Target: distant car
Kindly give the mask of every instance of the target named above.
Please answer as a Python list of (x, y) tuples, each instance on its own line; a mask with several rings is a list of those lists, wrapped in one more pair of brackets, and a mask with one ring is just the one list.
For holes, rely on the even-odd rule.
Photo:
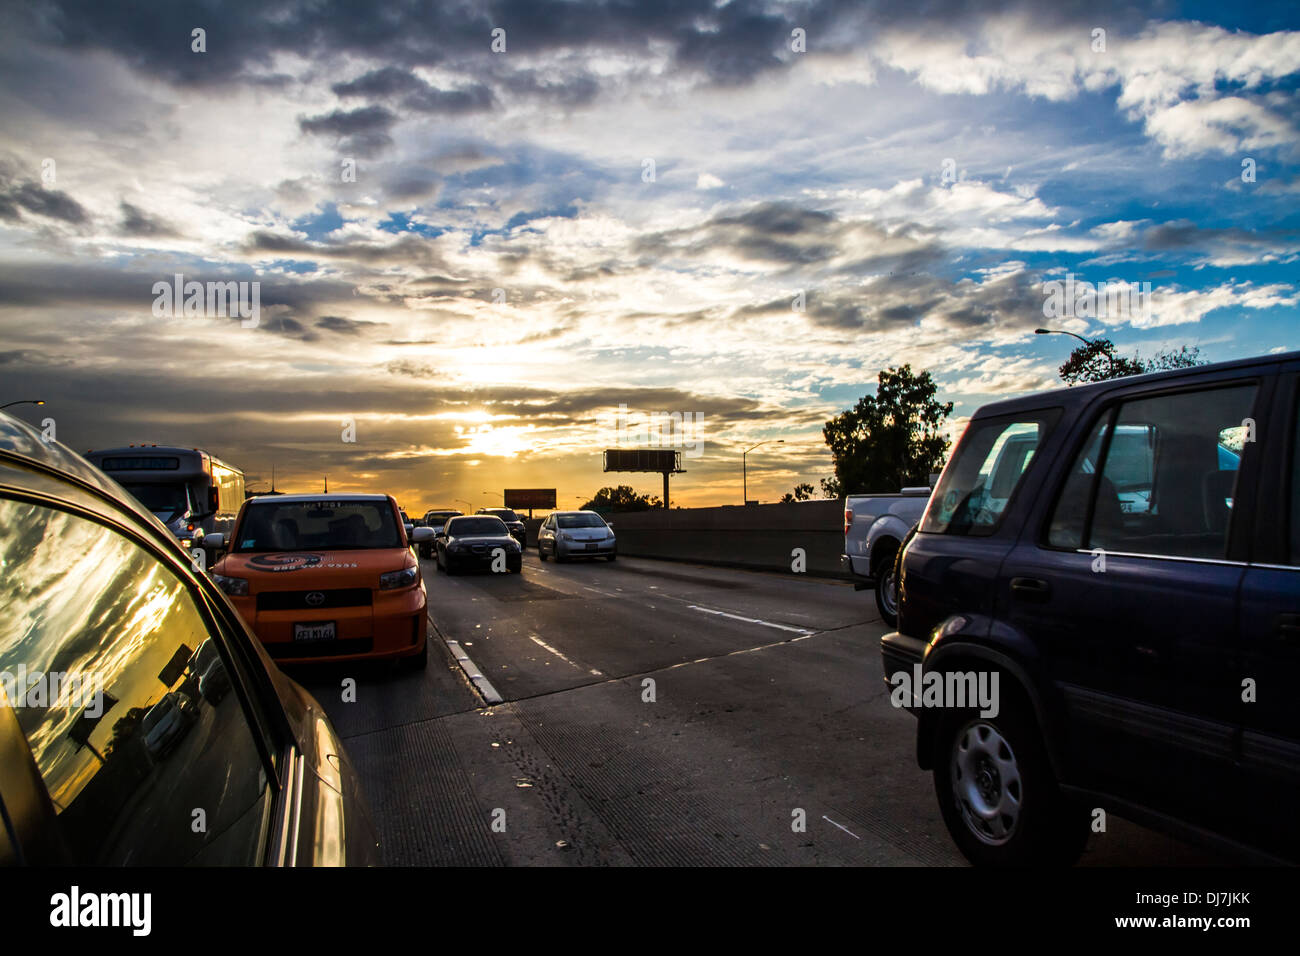
[[(423, 520), (425, 527), (432, 529), (435, 537), (441, 533), (448, 518), (459, 516), (463, 513), (456, 510), (432, 510), (425, 513)], [(434, 558), (434, 540), (430, 539), (420, 543), (418, 549), (421, 556), (427, 558)]]
[(184, 696), (176, 692), (169, 692), (152, 708), (144, 716), (141, 726), (146, 747), (155, 759), (162, 759), (177, 744), (191, 724), (194, 709)]
[(522, 547), (510, 533), (501, 518), (489, 515), (451, 517), (447, 520), (442, 535), (436, 540), (436, 567), (450, 575), (464, 569), (492, 567), (494, 563), (503, 559), (505, 569), (510, 573), (519, 573), (522, 569)]
[(591, 558), (602, 557), (611, 562), (616, 561), (617, 551), (616, 540), (612, 527), (595, 511), (565, 511), (551, 513), (539, 529), (538, 540), (539, 558), (543, 561), (554, 555), (557, 563), (576, 558)]
[(984, 406), (973, 415), (900, 559), (897, 630), (880, 639), (884, 674), (893, 702), (918, 717), (915, 754), (922, 769), (932, 770), (937, 802), (953, 840), (971, 863), (990, 865), (1060, 864), (1079, 857), (1099, 808), (1187, 839), (1272, 862), (1300, 860), (1300, 723), (1294, 685), (1300, 673), (1300, 351), (1069, 387)]
[(414, 529), (409, 539), (393, 497), (379, 494), (309, 494), (250, 499), (241, 511), (229, 542), (205, 536), (205, 547), (229, 548), (212, 570), (213, 579), (224, 591), (274, 659), (289, 661), (354, 660), (370, 658), (394, 659), (418, 669), (427, 664), (427, 600), (418, 562), (409, 547), (433, 537), (430, 528)]
[[(277, 668), (216, 585), (178, 545), (172, 532), (129, 493), (79, 456), (30, 426), (0, 412), (0, 562), (6, 597), (0, 601), (0, 670), (63, 671), (70, 698), (39, 707), (0, 707), (0, 865), (103, 867), (133, 865), (305, 866), (378, 863), (378, 845), (347, 753), (318, 702)], [(207, 676), (233, 688), (219, 708), (199, 693), (157, 699), (161, 679), (169, 688), (181, 678), (173, 663), (182, 648), (196, 648)], [(176, 744), (178, 723), (188, 709), (197, 715), (190, 733), (204, 736), (192, 746), (175, 747), (165, 762), (151, 760), (151, 750)], [(89, 574), (57, 573), (72, 552), (95, 557)], [(193, 828), (193, 808), (204, 807), (207, 827)]]
[(526, 547), (526, 526), (514, 510), (506, 508), (486, 508), (478, 510), (477, 515), (493, 515), (501, 519), (506, 525), (510, 533), (519, 543), (522, 549)]

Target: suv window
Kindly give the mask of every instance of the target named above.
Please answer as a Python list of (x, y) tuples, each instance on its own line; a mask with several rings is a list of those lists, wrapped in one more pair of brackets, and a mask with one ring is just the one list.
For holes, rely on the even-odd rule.
[(199, 675), (194, 668), (195, 651), (212, 636), (185, 582), (133, 541), (87, 519), (46, 507), (0, 499), (0, 568), (0, 683), (22, 729), (56, 813), (60, 841), (78, 865), (255, 864), (272, 791), (252, 731), (218, 656)]
[(1015, 494), (1037, 450), (1060, 415), (1059, 408), (971, 423), (958, 445), (952, 460), (946, 468), (919, 527), (920, 532), (979, 536), (992, 534)]
[[(1053, 512), (1048, 538), (1052, 547), (1094, 549), (1171, 556), (1222, 558), (1225, 553), (1236, 482), (1245, 435), (1243, 421), (1250, 416), (1256, 393), (1254, 384), (1130, 400), (1103, 417), (1075, 458)], [(1105, 456), (1099, 473), (1098, 456)]]

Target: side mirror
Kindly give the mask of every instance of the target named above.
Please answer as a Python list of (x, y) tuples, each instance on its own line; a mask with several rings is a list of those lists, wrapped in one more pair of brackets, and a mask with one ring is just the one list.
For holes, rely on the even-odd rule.
[(606, 522), (606, 526), (611, 530), (612, 530), (614, 526), (612, 522)]
[(205, 551), (216, 551), (223, 550), (226, 546), (226, 536), (222, 533), (213, 533), (202, 536), (201, 544)]
[(423, 543), (431, 540), (435, 537), (433, 529), (425, 527), (418, 527), (409, 532), (411, 543)]

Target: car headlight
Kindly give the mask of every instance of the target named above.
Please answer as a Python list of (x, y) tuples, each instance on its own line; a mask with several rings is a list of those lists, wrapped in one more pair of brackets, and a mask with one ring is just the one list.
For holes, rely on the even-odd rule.
[(566, 532), (561, 532), (559, 536), (562, 540), (571, 541), (575, 540), (573, 536)]
[(385, 573), (380, 575), (380, 589), (385, 590), (407, 587), (415, 583), (418, 576), (418, 568), (410, 567), (399, 570)]
[(211, 578), (222, 591), (231, 596), (249, 596), (249, 583), (247, 579), (223, 575), (214, 573)]

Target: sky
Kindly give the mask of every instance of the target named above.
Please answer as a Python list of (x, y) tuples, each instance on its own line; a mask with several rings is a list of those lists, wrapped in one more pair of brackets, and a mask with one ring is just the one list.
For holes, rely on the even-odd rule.
[[(983, 403), (1061, 385), (1056, 371), (1076, 342), (1037, 327), (1112, 338), (1123, 355), (1194, 345), (1211, 362), (1300, 348), (1300, 9), (1292, 3), (693, 2), (223, 2), (138, 4), (36, 1), (0, 7), (0, 402), (40, 397), (47, 405), (12, 409), (77, 450), (150, 442), (202, 447), (242, 468), (256, 489), (320, 491), (388, 491), (409, 511), (500, 505), (502, 488), (556, 488), (559, 507), (577, 507), (603, 485), (623, 483), (659, 495), (658, 474), (603, 474), (603, 449), (674, 441), (637, 433), (654, 416), (677, 413), (693, 424), (671, 492), (674, 505), (741, 504), (744, 449), (750, 499), (768, 500), (833, 473), (820, 426), (874, 388), (879, 370), (908, 363), (935, 376), (955, 434)], [(160, 300), (178, 273), (186, 283), (243, 282), (253, 319), (205, 299), (194, 315)], [(1127, 292), (1104, 311), (1049, 293), (1067, 280)]]

